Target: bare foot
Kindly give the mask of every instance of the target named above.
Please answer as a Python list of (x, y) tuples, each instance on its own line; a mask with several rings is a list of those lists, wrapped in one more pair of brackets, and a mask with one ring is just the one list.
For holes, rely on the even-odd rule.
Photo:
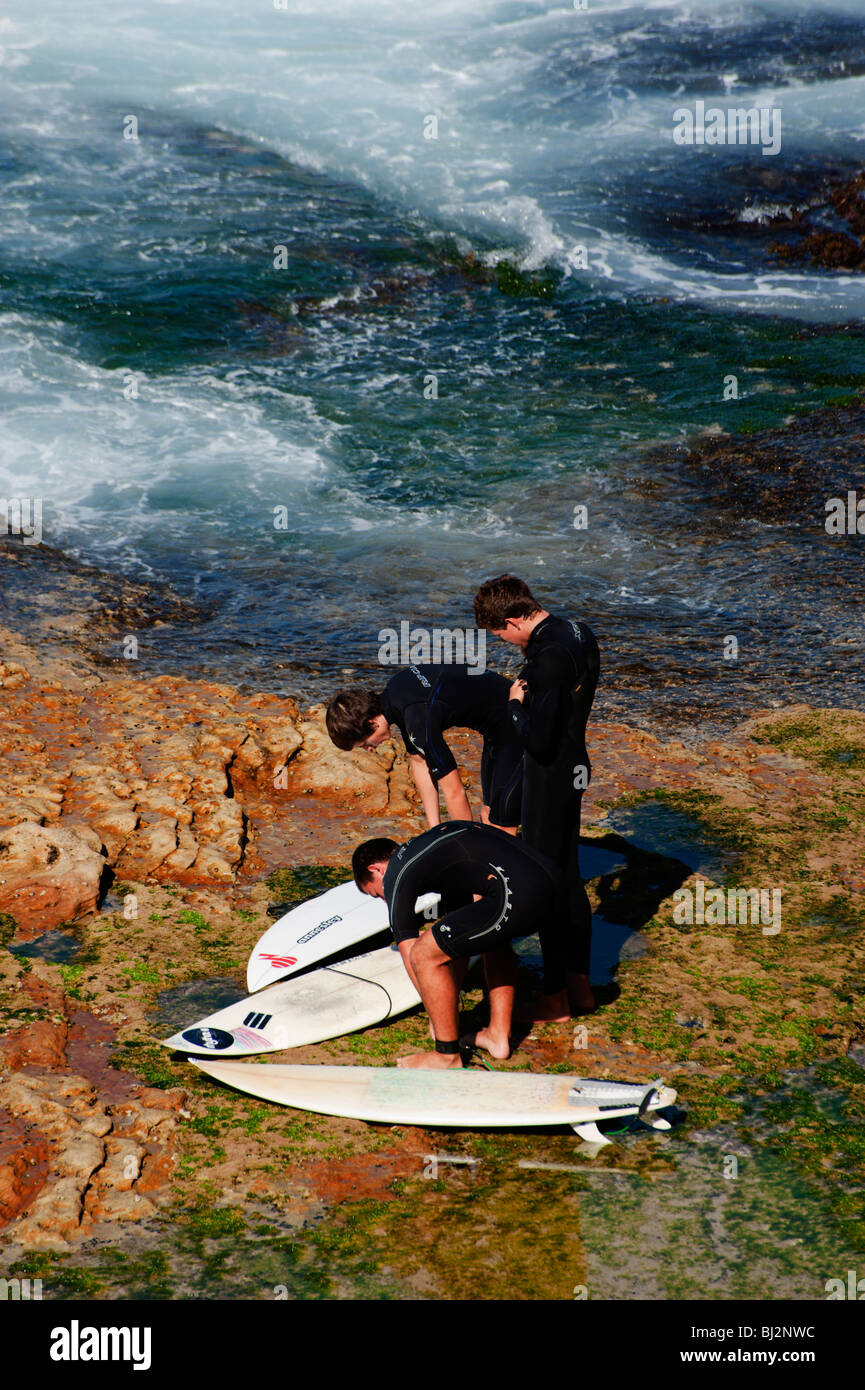
[(473, 1035), (467, 1035), (466, 1041), (477, 1048), (485, 1050), (492, 1056), (500, 1060), (507, 1060), (511, 1054), (510, 1042), (508, 1038), (497, 1034), (492, 1034), (489, 1028), (483, 1028)]
[(413, 1054), (398, 1059), (397, 1066), (401, 1068), (434, 1069), (449, 1069), (462, 1067), (462, 1061), (459, 1053), (453, 1054), (442, 1054), (435, 1052)]
[(563, 989), (555, 994), (539, 996), (535, 999), (528, 1001), (516, 1011), (516, 1016), (520, 1022), (527, 1023), (545, 1021), (565, 1022), (570, 1020), (571, 1013), (567, 990)]
[(590, 985), (588, 976), (569, 972), (568, 979), (568, 995), (572, 1016), (592, 1012), (596, 1006), (596, 1001)]

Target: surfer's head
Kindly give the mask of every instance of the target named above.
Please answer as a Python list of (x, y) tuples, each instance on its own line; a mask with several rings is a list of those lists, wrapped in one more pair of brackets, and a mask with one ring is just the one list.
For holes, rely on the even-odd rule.
[(370, 750), (389, 737), (389, 727), (383, 714), (379, 695), (371, 689), (356, 686), (341, 690), (330, 701), (326, 713), (326, 726), (332, 742), (342, 751), (350, 751), (360, 745)]
[(532, 628), (544, 611), (532, 594), (525, 582), (508, 573), (485, 582), (476, 593), (473, 602), (476, 623), (479, 628), (489, 630), (500, 639), (518, 646), (525, 646)]
[(352, 870), (356, 886), (363, 892), (373, 897), (384, 897), (381, 883), (391, 857), (399, 847), (398, 843), (389, 838), (381, 837), (366, 841), (356, 848), (352, 857)]

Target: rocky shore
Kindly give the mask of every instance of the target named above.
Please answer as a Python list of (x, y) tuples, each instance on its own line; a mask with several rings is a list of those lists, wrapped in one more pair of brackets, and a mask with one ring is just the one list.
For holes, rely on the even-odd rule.
[[(88, 661), (63, 623), (50, 641), (0, 628), (0, 757), (0, 1270), (42, 1275), (57, 1295), (116, 1296), (131, 1289), (166, 1298), (188, 1289), (269, 1297), (291, 1267), (290, 1296), (469, 1296), (472, 1276), (495, 1298), (508, 1258), (524, 1267), (526, 1296), (559, 1297), (589, 1260), (575, 1193), (557, 1174), (512, 1177), (519, 1164), (573, 1153), (569, 1137), (444, 1135), (282, 1112), (218, 1090), (156, 1045), (159, 1006), (187, 989), (193, 1016), (196, 980), (242, 981), (247, 954), (267, 924), (267, 900), (297, 897), (344, 877), (353, 844), (372, 833), (407, 837), (424, 824), (403, 754), (389, 744), (375, 756), (338, 754), (325, 735), (321, 708), (211, 682), (148, 674), (136, 663)], [(573, 1025), (544, 1025), (522, 1040), (509, 1065), (641, 1080), (662, 1074), (678, 1088), (697, 1128), (745, 1125), (755, 1097), (780, 1093), (791, 1077), (821, 1066), (844, 1104), (831, 1123), (834, 1153), (858, 1163), (865, 1152), (862, 1036), (865, 713), (780, 707), (705, 741), (668, 740), (621, 723), (595, 723), (590, 734), (594, 772), (585, 818), (590, 896), (603, 927), (631, 945), (580, 1039)], [(785, 926), (776, 939), (751, 926), (676, 925), (671, 893), (697, 879), (783, 889)], [(781, 1138), (839, 1243), (854, 1241), (847, 1181), (817, 1169), (813, 1131), (797, 1111)], [(424, 1035), (418, 1015), (353, 1037), (298, 1050), (293, 1061), (390, 1061)], [(569, 1272), (548, 1261), (527, 1214), (543, 1189), (560, 1201)], [(687, 1127), (660, 1153), (635, 1144), (599, 1161), (633, 1174), (671, 1171)], [(469, 1223), (475, 1250), (452, 1283), (459, 1215)], [(447, 1185), (425, 1171), (431, 1145), (456, 1155)], [(129, 610), (116, 585), (99, 618), (122, 631)], [(478, 749), (469, 737), (455, 739), (468, 785), (476, 785)], [(464, 1000), (470, 1015), (483, 1007), (477, 987)], [(793, 1296), (809, 1297), (798, 1270)], [(243, 1248), (245, 1276), (232, 1260)]]

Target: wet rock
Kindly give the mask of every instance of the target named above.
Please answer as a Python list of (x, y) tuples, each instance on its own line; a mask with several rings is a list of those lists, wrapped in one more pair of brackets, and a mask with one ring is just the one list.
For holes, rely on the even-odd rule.
[(0, 955), (0, 978), (12, 983), (26, 1009), (41, 1008), (51, 1017), (28, 1022), (0, 1039), (0, 1220), (5, 1242), (31, 1249), (59, 1249), (113, 1222), (150, 1217), (167, 1192), (174, 1163), (174, 1134), (187, 1096), (182, 1090), (159, 1091), (110, 1066), (114, 1037), (111, 1027), (78, 1006), (69, 1011), (63, 993), (52, 985), (50, 968), (37, 959), (28, 975), (19, 979), (12, 957)]
[(809, 260), (812, 265), (833, 270), (855, 270), (865, 265), (865, 248), (860, 241), (843, 232), (823, 230), (811, 233), (795, 244), (772, 242), (769, 249), (783, 262)]
[(0, 1057), (12, 1071), (25, 1067), (61, 1067), (65, 1065), (65, 1058), (67, 1035), (67, 1023), (64, 1018), (54, 1022), (41, 1019), (0, 1039)]
[(310, 710), (310, 717), (299, 726), (304, 745), (290, 767), (288, 785), (296, 791), (307, 795), (338, 794), (341, 799), (349, 798), (362, 800), (366, 811), (382, 813), (388, 806), (388, 774), (393, 760), (384, 749), (377, 757), (363, 751), (341, 752), (331, 741), (324, 723), (324, 708), (319, 706)]
[(366, 1199), (387, 1200), (396, 1197), (393, 1185), (395, 1179), (418, 1173), (424, 1160), (416, 1153), (398, 1152), (379, 1152), (372, 1158), (368, 1155), (331, 1162), (307, 1164), (301, 1171), (302, 1191), (334, 1203)]
[[(50, 1175), (24, 1215), (16, 1215), (21, 1206), (20, 1174), (0, 1165), (0, 1215), (7, 1211), (12, 1218), (6, 1232), (9, 1241), (31, 1248), (64, 1249), (69, 1241), (86, 1237), (97, 1223), (146, 1219), (157, 1211), (158, 1195), (170, 1179), (172, 1156), (167, 1150), (185, 1098), (182, 1092), (158, 1093), (158, 1104), (148, 1088), (118, 1104), (108, 1103), (86, 1078), (74, 1075), (12, 1076), (0, 1082), (0, 1108), (20, 1124), (24, 1122), (51, 1151)], [(146, 1178), (141, 1192), (137, 1189), (146, 1172)]]
[[(26, 821), (45, 829), (59, 822), (105, 858), (120, 877), (194, 884), (229, 884), (237, 873), (275, 866), (267, 857), (292, 838), (288, 828), (310, 792), (341, 811), (361, 800), (368, 811), (387, 811), (395, 759), (393, 750), (378, 759), (337, 753), (325, 734), (321, 709), (303, 719), (293, 701), (270, 695), (245, 697), (229, 686), (167, 677), (145, 680), (109, 676), (95, 685), (48, 681), (41, 666), (35, 679), (8, 695), (19, 702), (0, 727), (0, 752), (7, 774), (0, 789), (0, 826)], [(395, 815), (407, 804), (404, 780), (393, 776)], [(14, 640), (0, 630), (4, 646)]]
[(0, 662), (0, 688), (13, 690), (25, 684), (29, 678), (29, 673), (26, 667), (21, 663), (9, 660), (4, 662)]
[(98, 905), (100, 883), (107, 861), (93, 847), (93, 837), (55, 826), (42, 826), (30, 821), (24, 821), (0, 831), (0, 912), (7, 912), (15, 918), (22, 935), (31, 935), (94, 911)]
[(59, 1178), (38, 1196), (27, 1214), (12, 1226), (10, 1232), (13, 1240), (31, 1249), (63, 1249), (68, 1238), (78, 1231), (81, 1222), (83, 1194), (90, 1176)]
[(46, 1178), (49, 1146), (34, 1133), (33, 1127), (12, 1116), (8, 1110), (0, 1109), (0, 1229), (6, 1225), (29, 1206), (43, 1186)]
[(85, 1205), (85, 1217), (88, 1223), (139, 1221), (155, 1215), (158, 1207), (145, 1196), (134, 1190), (109, 1190), (93, 1189), (88, 1195)]
[(808, 262), (812, 265), (831, 270), (865, 270), (865, 170), (850, 178), (825, 182), (806, 205), (792, 208), (787, 216), (775, 219), (774, 226), (785, 224), (785, 239), (771, 242), (769, 250), (782, 262)]
[(142, 1195), (165, 1188), (172, 1179), (175, 1162), (174, 1155), (169, 1153), (147, 1154), (143, 1156), (140, 1175), (135, 1184), (136, 1191)]

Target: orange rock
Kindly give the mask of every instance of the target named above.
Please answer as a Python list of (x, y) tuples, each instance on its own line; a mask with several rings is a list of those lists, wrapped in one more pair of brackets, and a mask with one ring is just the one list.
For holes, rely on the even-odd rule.
[(143, 1160), (141, 1174), (135, 1185), (136, 1193), (145, 1194), (159, 1191), (167, 1186), (172, 1180), (174, 1167), (174, 1156), (166, 1152), (156, 1155), (146, 1155)]
[(21, 936), (31, 936), (94, 911), (98, 905), (101, 878), (107, 863), (80, 835), (58, 826), (45, 827), (27, 821), (0, 831), (0, 912), (10, 913), (16, 920)]
[(65, 1054), (67, 1035), (66, 1021), (58, 1022), (39, 1020), (0, 1038), (0, 1051), (7, 1066), (13, 1071), (26, 1067), (62, 1068), (65, 1064)]

